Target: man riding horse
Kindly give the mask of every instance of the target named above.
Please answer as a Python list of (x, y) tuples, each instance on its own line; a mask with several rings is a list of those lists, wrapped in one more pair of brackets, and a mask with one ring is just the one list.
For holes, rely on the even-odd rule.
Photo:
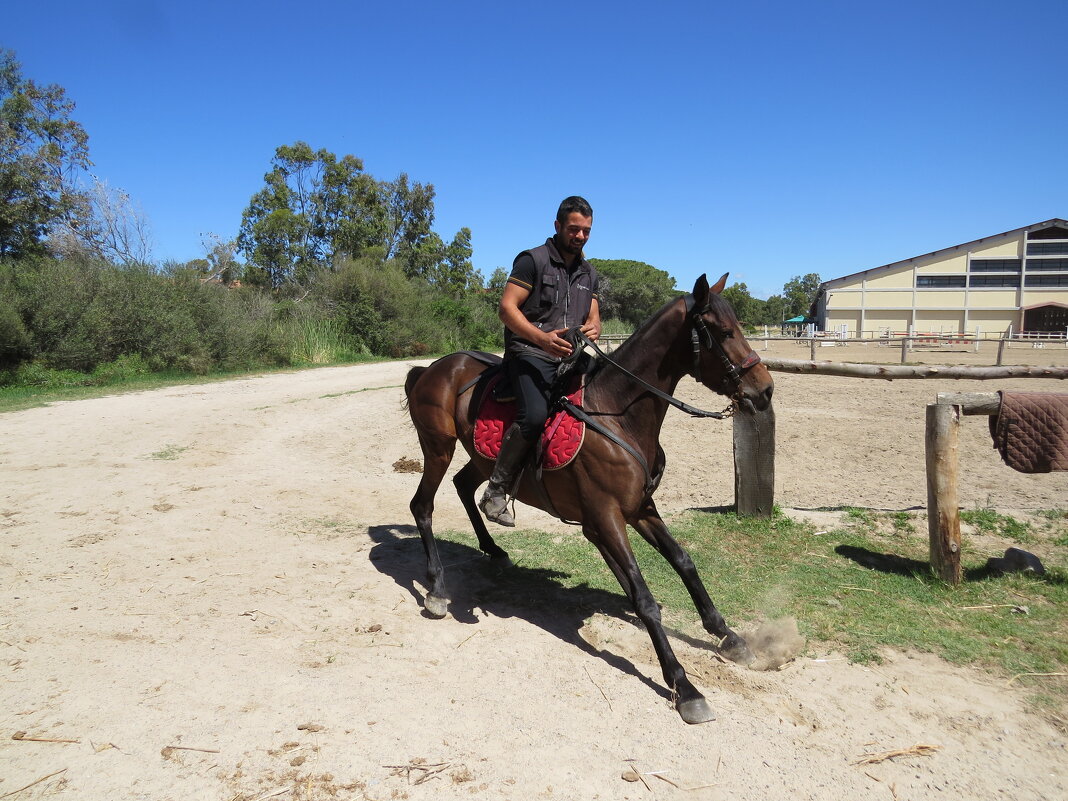
[(488, 519), (505, 526), (515, 526), (515, 521), (508, 508), (508, 498), (527, 455), (544, 428), (549, 412), (550, 392), (560, 362), (572, 353), (572, 346), (562, 337), (569, 329), (580, 325), (583, 334), (594, 342), (599, 338), (600, 326), (597, 271), (585, 260), (583, 248), (590, 236), (593, 214), (590, 204), (580, 196), (570, 196), (560, 204), (554, 225), (556, 233), (541, 246), (524, 251), (517, 256), (499, 305), (499, 316), (505, 327), (505, 367), (517, 400), (518, 412), (515, 422), (505, 431), (500, 452), (479, 506)]

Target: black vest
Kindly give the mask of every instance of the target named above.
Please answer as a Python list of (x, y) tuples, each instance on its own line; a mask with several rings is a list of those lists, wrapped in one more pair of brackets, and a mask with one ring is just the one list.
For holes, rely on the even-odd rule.
[[(583, 258), (570, 270), (560, 257), (551, 236), (544, 245), (520, 253), (529, 253), (533, 259), (535, 267), (535, 280), (529, 296), (520, 308), (526, 319), (543, 331), (549, 331), (579, 326), (585, 323), (592, 307), (593, 291), (596, 275), (593, 267)], [(516, 336), (506, 329), (506, 351), (512, 353), (526, 353), (533, 352), (545, 358), (552, 358), (531, 343)]]

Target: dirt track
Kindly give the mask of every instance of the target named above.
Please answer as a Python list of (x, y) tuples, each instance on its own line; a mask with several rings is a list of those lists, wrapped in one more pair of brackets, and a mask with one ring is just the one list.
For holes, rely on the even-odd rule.
[[(675, 642), (680, 656), (719, 714), (716, 722), (687, 728), (673, 711), (646, 634), (630, 623), (616, 595), (591, 617), (556, 586), (538, 598), (514, 597), (507, 582), (458, 545), (445, 549), (455, 596), (450, 618), (436, 622), (420, 615), (422, 556), (406, 507), (419, 476), (392, 470), (397, 459), (420, 457), (400, 400), (405, 363), (307, 371), (68, 403), (0, 416), (0, 796), (62, 770), (12, 797), (89, 799), (550, 798), (820, 799), (877, 798), (1058, 799), (1068, 797), (1066, 737), (1023, 709), (1017, 689), (925, 656), (895, 655), (873, 670), (816, 649), (779, 672), (757, 673), (721, 663), (686, 638)], [(883, 382), (777, 375), (777, 501), (797, 514), (831, 515), (830, 506), (910, 509), (924, 506), (923, 407), (939, 390), (982, 391), (1011, 387), (1066, 392), (1063, 382)], [(664, 514), (732, 503), (730, 425), (673, 415), (665, 427), (669, 469), (657, 499)], [(1022, 476), (1001, 465), (979, 418), (966, 418), (962, 433), (962, 504), (1014, 511), (1068, 506), (1065, 475)], [(935, 754), (854, 766), (861, 755), (919, 744), (941, 745)], [(437, 509), (438, 530), (467, 528), (462, 508), (447, 485)], [(523, 506), (519, 525), (556, 532), (575, 531)], [(1016, 362), (1068, 364), (1063, 351), (1012, 351)], [(707, 407), (708, 395), (688, 382), (679, 391), (686, 401)], [(639, 782), (620, 779), (629, 767), (662, 773)], [(941, 355), (933, 361), (968, 362), (963, 353)]]

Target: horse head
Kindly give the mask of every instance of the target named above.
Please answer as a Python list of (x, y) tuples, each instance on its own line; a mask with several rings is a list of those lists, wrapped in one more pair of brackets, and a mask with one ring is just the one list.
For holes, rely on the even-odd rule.
[(758, 410), (765, 410), (770, 404), (774, 385), (770, 373), (747, 341), (732, 307), (721, 295), (729, 274), (724, 274), (713, 286), (709, 286), (706, 276), (702, 274), (697, 280), (691, 295), (687, 300), (687, 313), (694, 353), (692, 372), (697, 380), (713, 391), (751, 405)]

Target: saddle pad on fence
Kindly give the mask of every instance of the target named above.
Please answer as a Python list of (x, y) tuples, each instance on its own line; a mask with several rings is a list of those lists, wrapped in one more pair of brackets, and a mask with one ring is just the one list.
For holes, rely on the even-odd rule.
[[(474, 429), (474, 443), (476, 451), (486, 458), (495, 460), (499, 454), (504, 433), (514, 421), (517, 411), (516, 402), (500, 403), (493, 398), (493, 389), (502, 376), (498, 376), (491, 380), (483, 394), (484, 400), (479, 410)], [(554, 470), (564, 467), (575, 458), (583, 442), (585, 424), (563, 411), (550, 415), (541, 438), (541, 447), (543, 452), (542, 467), (546, 470)], [(568, 399), (577, 405), (581, 405), (583, 391), (581, 385), (568, 395)]]
[(1009, 466), (1018, 471), (1026, 473), (1043, 473), (1068, 470), (1068, 394), (1029, 392), (1003, 392), (998, 415), (990, 417), (990, 429), (995, 447)]

